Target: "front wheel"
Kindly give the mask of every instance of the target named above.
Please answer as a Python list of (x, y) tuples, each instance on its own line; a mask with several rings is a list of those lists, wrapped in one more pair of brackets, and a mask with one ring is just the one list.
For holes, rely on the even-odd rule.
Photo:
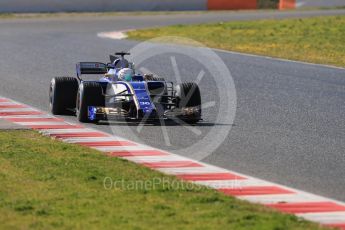
[(99, 120), (90, 120), (88, 114), (89, 105), (90, 106), (105, 107), (105, 99), (103, 95), (103, 93), (102, 86), (97, 82), (82, 82), (79, 86), (78, 94), (77, 95), (76, 110), (76, 114), (79, 121), (85, 123), (96, 122)]
[(188, 123), (195, 123), (201, 120), (201, 95), (200, 90), (197, 84), (192, 82), (193, 83), (185, 83), (179, 84), (175, 87), (177, 102), (177, 108), (186, 111), (187, 115), (182, 116), (181, 119)]

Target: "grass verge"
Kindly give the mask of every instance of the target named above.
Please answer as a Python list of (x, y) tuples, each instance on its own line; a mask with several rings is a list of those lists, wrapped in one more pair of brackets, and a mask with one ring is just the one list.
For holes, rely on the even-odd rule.
[(157, 28), (139, 30), (128, 32), (129, 39), (141, 40), (145, 40), (163, 36), (172, 36), (187, 37), (202, 43), (206, 46), (220, 49), (282, 58), (309, 62), (321, 64), (326, 64), (345, 67), (345, 16), (326, 16), (320, 17), (301, 19), (267, 20), (235, 22), (222, 22), (214, 24), (186, 25), (180, 25)]
[[(121, 159), (106, 157), (98, 152), (87, 148), (66, 144), (43, 137), (34, 131), (0, 131), (0, 229), (49, 229), (53, 228), (86, 229), (302, 229), (322, 229), (318, 225), (307, 222), (290, 215), (284, 215), (268, 209), (262, 206), (250, 204), (221, 194), (209, 189), (192, 185)], [(155, 186), (142, 187), (139, 182), (154, 182)], [(120, 182), (117, 186), (108, 179), (104, 187), (105, 178)]]

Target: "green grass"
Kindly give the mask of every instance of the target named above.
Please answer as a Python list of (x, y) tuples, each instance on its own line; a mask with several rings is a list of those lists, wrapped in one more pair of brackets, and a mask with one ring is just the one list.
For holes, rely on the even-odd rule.
[(187, 37), (202, 43), (206, 46), (226, 50), (263, 55), (301, 61), (345, 67), (345, 16), (326, 16), (320, 17), (301, 19), (266, 20), (235, 22), (222, 22), (214, 24), (186, 25), (180, 25), (158, 28), (146, 29), (128, 32), (129, 38), (137, 40), (145, 40), (163, 36), (170, 36)]
[[(51, 229), (55, 228), (72, 229), (264, 229), (322, 229), (316, 225), (299, 219), (293, 216), (281, 214), (260, 206), (247, 203), (221, 194), (209, 189), (192, 185), (129, 162), (121, 159), (107, 157), (94, 150), (73, 145), (69, 145), (46, 138), (33, 131), (0, 131), (0, 229)], [(165, 182), (155, 185), (154, 189), (132, 188), (135, 181), (156, 181), (164, 178)], [(110, 189), (105, 189), (103, 184), (105, 177), (110, 177), (114, 181), (123, 181), (123, 185), (114, 186)], [(109, 179), (106, 185), (110, 187)], [(179, 189), (176, 184), (180, 185)]]

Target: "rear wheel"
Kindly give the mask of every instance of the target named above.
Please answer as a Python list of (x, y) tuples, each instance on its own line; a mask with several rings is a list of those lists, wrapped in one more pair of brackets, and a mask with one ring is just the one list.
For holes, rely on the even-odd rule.
[(92, 122), (96, 122), (99, 120), (93, 120), (91, 121), (88, 116), (88, 108), (89, 106), (93, 106), (104, 107), (105, 105), (105, 100), (103, 94), (102, 86), (97, 82), (84, 82), (80, 84), (77, 96), (76, 108), (76, 112), (78, 120), (81, 122), (87, 123)]
[(75, 99), (77, 94), (78, 88), (78, 82), (76, 78), (70, 77), (56, 77), (52, 79), (50, 86), (49, 95), (50, 109), (52, 114), (57, 115), (64, 115), (69, 113), (68, 109), (72, 109), (75, 108)]
[(177, 108), (182, 109), (191, 108), (193, 112), (190, 115), (181, 117), (181, 119), (189, 123), (195, 123), (201, 120), (201, 97), (200, 90), (197, 84), (192, 82), (193, 83), (184, 83), (180, 84), (175, 87), (177, 102)]

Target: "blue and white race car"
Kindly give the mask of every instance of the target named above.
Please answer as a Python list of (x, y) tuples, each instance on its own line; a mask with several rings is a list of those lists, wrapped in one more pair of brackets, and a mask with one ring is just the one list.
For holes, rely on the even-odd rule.
[[(163, 119), (177, 119), (187, 123), (195, 123), (201, 120), (201, 99), (199, 87), (196, 83), (191, 82), (174, 85), (174, 83), (165, 81), (164, 78), (159, 78), (149, 74), (136, 74), (134, 64), (125, 59), (125, 55), (131, 54), (123, 52), (114, 53), (120, 57), (110, 55), (110, 63), (107, 64), (98, 62), (81, 62), (76, 65), (77, 69), (77, 73), (76, 77), (56, 77), (52, 79), (50, 86), (49, 94), (50, 108), (53, 115), (60, 115), (75, 114), (80, 122), (97, 122), (101, 120), (107, 120), (123, 118), (129, 121), (149, 121)], [(98, 81), (85, 81), (80, 76), (92, 74), (103, 75)]]

